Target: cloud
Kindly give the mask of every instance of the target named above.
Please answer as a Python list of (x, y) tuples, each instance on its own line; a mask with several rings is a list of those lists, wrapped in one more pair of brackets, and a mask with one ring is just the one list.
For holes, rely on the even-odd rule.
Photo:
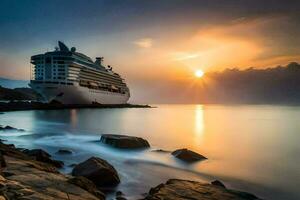
[(134, 45), (135, 44), (140, 47), (143, 48), (151, 48), (153, 44), (153, 39), (151, 38), (142, 38), (136, 41), (134, 41)]
[(175, 62), (176, 61), (180, 61), (192, 59), (196, 58), (200, 56), (199, 53), (185, 52), (177, 52), (179, 53), (175, 53), (173, 54)]

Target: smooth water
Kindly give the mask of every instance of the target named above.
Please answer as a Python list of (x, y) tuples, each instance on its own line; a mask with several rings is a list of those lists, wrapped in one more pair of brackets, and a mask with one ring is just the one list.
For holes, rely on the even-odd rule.
[[(300, 199), (300, 192), (298, 188), (300, 184), (300, 107), (292, 106), (245, 105), (241, 106), (199, 105), (158, 105), (157, 108), (88, 109), (59, 110), (55, 111), (30, 111), (8, 112), (0, 115), (0, 125), (9, 125), (27, 130), (24, 132), (1, 132), (0, 136), (19, 147), (32, 148), (42, 148), (52, 153), (55, 159), (63, 160), (66, 166), (62, 171), (69, 174), (71, 169), (68, 165), (82, 161), (92, 156), (99, 156), (109, 161), (118, 171), (121, 177), (121, 183), (116, 190), (120, 190), (133, 199), (137, 198), (154, 186), (165, 181), (170, 178), (177, 178), (204, 181), (210, 181), (214, 179), (220, 179), (230, 188), (248, 191), (266, 199), (277, 200), (293, 200)], [(143, 137), (149, 141), (152, 147), (143, 151), (132, 151), (118, 150), (99, 143), (100, 136), (102, 133), (125, 134)], [(188, 148), (198, 152), (209, 158), (208, 160), (191, 165), (187, 165), (175, 159), (168, 153), (160, 153), (151, 150), (157, 149), (174, 150), (178, 148)], [(74, 151), (74, 155), (58, 155), (54, 153), (61, 148), (68, 148)]]

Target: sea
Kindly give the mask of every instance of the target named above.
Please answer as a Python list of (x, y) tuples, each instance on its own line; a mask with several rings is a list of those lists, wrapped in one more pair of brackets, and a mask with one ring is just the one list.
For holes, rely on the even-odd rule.
[[(68, 174), (73, 170), (70, 165), (80, 163), (92, 156), (103, 158), (115, 167), (120, 176), (121, 183), (108, 193), (109, 197), (114, 195), (114, 191), (122, 191), (128, 199), (137, 199), (143, 196), (151, 188), (172, 178), (209, 182), (217, 179), (223, 182), (227, 188), (250, 192), (263, 199), (278, 200), (300, 200), (300, 106), (266, 105), (210, 105), (164, 104), (162, 105), (155, 105), (151, 108), (127, 108), (48, 110), (7, 112), (0, 114), (0, 125), (8, 125), (25, 130), (24, 132), (12, 131), (0, 132), (0, 138), (7, 140), (6, 143), (12, 143), (21, 148), (41, 148), (49, 152), (55, 159), (64, 161), (65, 165), (60, 172)], [(101, 134), (121, 134), (141, 137), (149, 141), (151, 148), (140, 150), (119, 150), (106, 145), (100, 142)], [(187, 148), (205, 156), (209, 159), (192, 164), (187, 164), (175, 158), (169, 153), (179, 148)], [(62, 155), (55, 153), (60, 149), (68, 149), (74, 152), (70, 155)], [(168, 152), (157, 151), (161, 149)]]

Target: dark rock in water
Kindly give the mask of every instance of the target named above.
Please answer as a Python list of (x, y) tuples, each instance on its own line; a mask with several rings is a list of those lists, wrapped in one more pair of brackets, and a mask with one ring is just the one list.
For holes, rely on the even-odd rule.
[(124, 195), (121, 191), (117, 191), (116, 194), (116, 198), (114, 199), (119, 200), (127, 200), (124, 196)]
[(67, 149), (60, 149), (55, 153), (58, 154), (72, 154), (72, 151)]
[(218, 180), (215, 180), (211, 182), (211, 184), (217, 186), (221, 187), (226, 188), (226, 187), (222, 182)]
[(4, 129), (9, 130), (16, 130), (16, 128), (9, 126), (5, 126)]
[(122, 196), (118, 196), (117, 195), (116, 200), (128, 200), (124, 197)]
[(151, 150), (154, 152), (163, 153), (170, 153), (172, 151), (169, 151), (161, 149), (160, 149)]
[(142, 138), (138, 137), (123, 135), (107, 134), (103, 134), (105, 135), (102, 135), (100, 140), (102, 143), (110, 145), (117, 148), (131, 149), (142, 148), (146, 148), (150, 147), (148, 141)]
[(114, 167), (111, 165), (106, 161), (100, 158), (94, 157), (92, 157), (87, 160), (75, 166), (72, 172), (73, 177), (74, 176), (83, 176), (87, 178), (93, 182), (98, 186), (114, 186), (121, 182), (120, 181), (118, 174)]
[(19, 129), (9, 126), (4, 126), (6, 127), (0, 126), (0, 131), (4, 131), (8, 130), (15, 131), (22, 131), (22, 132), (26, 130), (23, 129)]
[(88, 179), (84, 177), (80, 176), (78, 177), (74, 177), (68, 180), (68, 182), (78, 186), (87, 191), (93, 194), (101, 200), (105, 200), (105, 194), (99, 190), (98, 189), (94, 183)]
[(148, 194), (143, 200), (155, 200), (160, 199), (171, 200), (175, 199), (186, 200), (196, 199), (215, 200), (234, 200), (232, 199), (241, 200), (259, 200), (259, 198), (249, 193), (231, 190), (221, 187), (216, 187), (210, 184), (193, 181), (173, 179), (169, 179), (165, 184), (161, 184), (154, 188), (151, 188)]
[(56, 167), (60, 168), (63, 167), (64, 163), (61, 161), (59, 161), (51, 159), (51, 155), (47, 153), (47, 152), (41, 149), (35, 149), (31, 150), (25, 149), (27, 150), (22, 151), (26, 154), (31, 157), (33, 157), (38, 161), (47, 163), (51, 164)]
[(173, 157), (174, 156), (179, 159), (180, 159), (186, 162), (194, 162), (206, 159), (208, 159), (202, 155), (187, 149), (179, 149), (172, 152)]

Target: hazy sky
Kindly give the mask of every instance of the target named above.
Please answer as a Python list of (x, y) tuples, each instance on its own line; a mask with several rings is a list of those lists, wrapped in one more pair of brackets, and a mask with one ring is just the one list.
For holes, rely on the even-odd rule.
[[(131, 89), (132, 101), (143, 102), (187, 102), (195, 89), (192, 85), (195, 80), (193, 74), (196, 69), (201, 69), (207, 72), (221, 70), (225, 68), (269, 67), (287, 63), (291, 61), (300, 61), (300, 1), (286, 0), (180, 0), (137, 0), (77, 1), (71, 0), (65, 1), (59, 0), (45, 1), (41, 0), (35, 1), (29, 0), (23, 1), (1, 0), (0, 8), (0, 76), (18, 79), (29, 79), (29, 56), (54, 49), (58, 40), (62, 40), (69, 46), (76, 46), (77, 50), (91, 57), (104, 56), (105, 63), (110, 65), (126, 79)], [(178, 85), (187, 87), (185, 91), (178, 90)]]

